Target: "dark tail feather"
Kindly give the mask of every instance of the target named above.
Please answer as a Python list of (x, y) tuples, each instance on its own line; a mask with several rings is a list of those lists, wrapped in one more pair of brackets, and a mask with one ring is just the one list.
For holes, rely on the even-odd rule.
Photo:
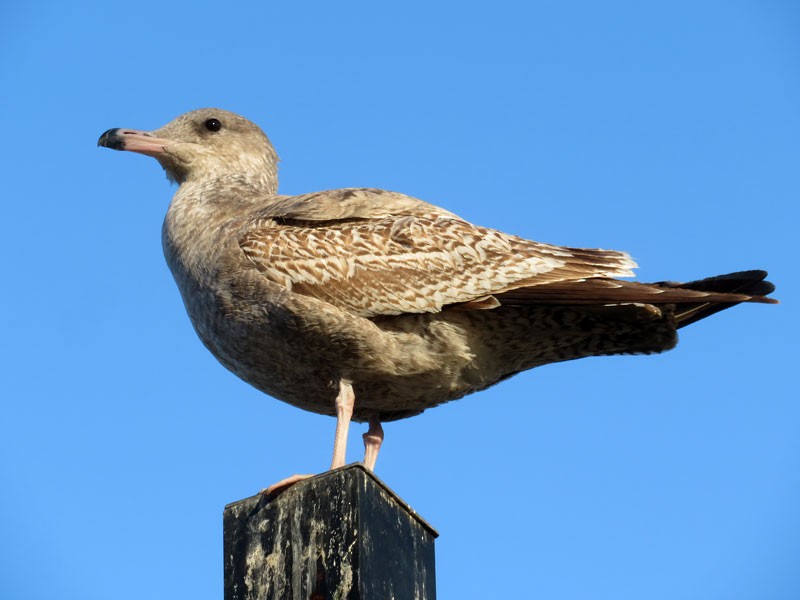
[[(749, 270), (711, 277), (686, 283), (666, 282), (660, 282), (654, 285), (719, 294), (737, 294), (749, 296), (755, 301), (777, 303), (774, 299), (764, 298), (775, 290), (775, 286), (770, 282), (765, 280), (768, 272), (761, 270)], [(736, 305), (739, 301), (733, 302), (716, 302), (684, 303), (677, 306), (675, 315), (678, 328), (686, 326), (711, 315)]]
[[(767, 272), (758, 270), (750, 270), (722, 275), (685, 283), (670, 282), (642, 283), (606, 278), (593, 278), (562, 281), (518, 288), (494, 295), (496, 301), (506, 305), (529, 305), (534, 304), (598, 306), (639, 304), (650, 305), (674, 305), (677, 328), (685, 326), (742, 302), (750, 302), (776, 304), (777, 300), (767, 297), (776, 287), (765, 279)], [(492, 308), (494, 305), (482, 304), (478, 307)]]
[(761, 270), (724, 275), (687, 283), (666, 282), (654, 283), (644, 283), (606, 278), (591, 278), (560, 281), (517, 288), (493, 295), (502, 304), (534, 304), (593, 305), (638, 303), (651, 304), (677, 304), (696, 305), (712, 303), (732, 304), (746, 302), (777, 303), (764, 295), (775, 288), (769, 283), (762, 280), (766, 274)]

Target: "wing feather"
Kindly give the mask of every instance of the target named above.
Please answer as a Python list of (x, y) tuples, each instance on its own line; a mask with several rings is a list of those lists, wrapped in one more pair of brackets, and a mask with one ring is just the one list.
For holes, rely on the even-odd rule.
[(627, 254), (615, 251), (565, 248), (531, 241), (473, 225), (443, 211), (423, 211), (417, 206), (413, 214), (348, 218), (341, 220), (318, 220), (265, 215), (255, 220), (240, 240), (240, 246), (247, 257), (267, 278), (297, 293), (311, 296), (364, 317), (405, 313), (437, 312), (449, 305), (476, 302), (476, 307), (486, 307), (485, 298), (517, 288), (582, 278), (631, 276), (635, 264)]

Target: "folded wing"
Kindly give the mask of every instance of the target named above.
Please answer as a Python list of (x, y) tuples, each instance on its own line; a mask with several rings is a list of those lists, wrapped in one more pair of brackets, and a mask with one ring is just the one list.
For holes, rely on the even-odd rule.
[(531, 241), (473, 225), (444, 211), (424, 210), (431, 205), (417, 204), (407, 214), (381, 215), (373, 219), (363, 212), (354, 218), (335, 210), (310, 212), (298, 210), (295, 201), (293, 210), (279, 216), (274, 210), (255, 219), (240, 241), (241, 248), (253, 264), (269, 279), (296, 293), (311, 296), (353, 313), (367, 317), (405, 313), (438, 312), (446, 306), (469, 303), (470, 308), (490, 308), (498, 304), (491, 297), (525, 286), (535, 286), (590, 278), (631, 276), (635, 264), (627, 254), (615, 251), (565, 248)]

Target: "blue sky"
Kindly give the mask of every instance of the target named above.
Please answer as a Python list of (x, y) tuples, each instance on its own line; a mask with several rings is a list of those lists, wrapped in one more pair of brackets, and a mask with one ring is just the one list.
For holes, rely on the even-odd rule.
[[(472, 221), (544, 242), (628, 250), (639, 262), (641, 280), (685, 280), (746, 268), (769, 268), (781, 306), (740, 306), (683, 330), (678, 349), (660, 356), (599, 358), (545, 367), (413, 419), (389, 424), (376, 472), (438, 529), (437, 578), (439, 598), (791, 600), (800, 597), (800, 416), (795, 383), (798, 332), (797, 205), (800, 189), (800, 10), (794, 2), (533, 2), (273, 3), (144, 2), (32, 2), (2, 9), (0, 23), (0, 159), (4, 168), (0, 453), (0, 595), (11, 600), (222, 598), (222, 507), (292, 473), (322, 471), (328, 464), (335, 421), (282, 404), (245, 385), (215, 362), (195, 337), (160, 251), (160, 224), (173, 191), (152, 159), (95, 148), (97, 136), (109, 127), (156, 128), (186, 110), (215, 105), (245, 115), (265, 128), (281, 156), (281, 192), (296, 193), (347, 186), (375, 186), (404, 192), (444, 206)], [(361, 460), (360, 425), (352, 430), (348, 459)]]

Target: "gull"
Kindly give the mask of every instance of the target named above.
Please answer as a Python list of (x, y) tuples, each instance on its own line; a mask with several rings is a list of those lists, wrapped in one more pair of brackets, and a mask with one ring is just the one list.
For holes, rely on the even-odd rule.
[[(619, 279), (633, 276), (634, 260), (622, 251), (565, 247), (537, 242), (472, 224), (442, 208), (403, 194), (372, 188), (348, 188), (290, 196), (278, 194), (277, 155), (264, 131), (243, 117), (222, 109), (204, 108), (184, 114), (153, 132), (115, 127), (102, 134), (97, 145), (154, 157), (178, 186), (161, 230), (164, 253), (198, 337), (223, 366), (262, 392), (302, 409), (337, 417), (331, 469), (343, 466), (350, 421), (366, 422), (364, 465), (373, 470), (384, 437), (381, 423), (417, 415), (425, 410), (487, 388), (522, 371), (551, 363), (598, 355), (659, 353), (675, 347), (678, 329), (741, 302), (775, 303), (766, 296), (775, 289), (762, 270), (743, 271), (680, 284), (675, 282), (641, 283)], [(267, 489), (277, 491), (309, 475), (294, 475)]]

